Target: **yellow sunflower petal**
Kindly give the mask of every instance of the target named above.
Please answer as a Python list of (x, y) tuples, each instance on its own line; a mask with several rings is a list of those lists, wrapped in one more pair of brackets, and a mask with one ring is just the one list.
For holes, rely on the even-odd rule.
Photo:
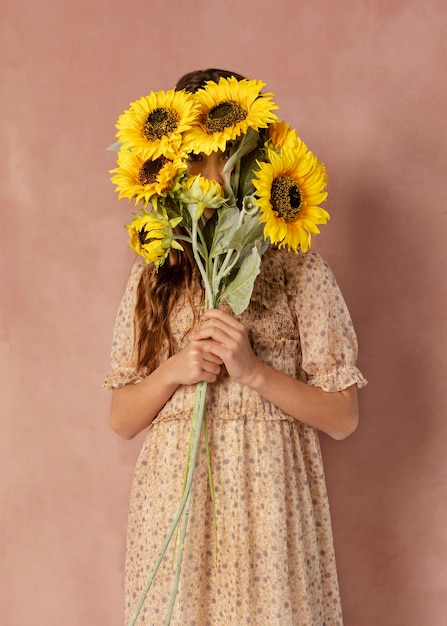
[(269, 125), (269, 143), (274, 149), (279, 151), (286, 146), (295, 150), (299, 150), (302, 145), (305, 149), (305, 144), (294, 129), (292, 129), (290, 125), (284, 121), (279, 121)]
[(274, 150), (268, 150), (268, 162), (258, 162), (259, 169), (255, 174), (253, 182), (261, 211), (261, 220), (264, 224), (264, 235), (281, 247), (287, 246), (289, 249), (307, 251), (311, 243), (311, 234), (319, 234), (317, 224), (326, 223), (330, 215), (316, 204), (326, 199), (327, 195), (325, 188), (327, 179), (326, 170), (314, 155), (307, 150), (297, 149), (284, 145), (279, 154)]
[(129, 245), (135, 252), (143, 257), (147, 263), (152, 262), (157, 269), (164, 263), (172, 246), (178, 248), (178, 244), (175, 243), (172, 227), (178, 223), (178, 219), (168, 220), (164, 215), (153, 212), (137, 216), (127, 228), (129, 233)]
[(172, 161), (163, 156), (145, 159), (140, 154), (135, 154), (122, 146), (117, 158), (118, 167), (110, 171), (114, 175), (111, 180), (116, 185), (116, 189), (119, 193), (119, 198), (135, 199), (137, 204), (142, 200), (147, 204), (154, 195), (165, 196), (169, 191), (174, 191), (180, 177), (186, 169), (186, 161), (180, 156), (175, 157)]
[(217, 150), (224, 150), (227, 142), (234, 140), (239, 136), (246, 133), (249, 128), (256, 130), (267, 127), (270, 123), (277, 121), (277, 117), (273, 112), (277, 107), (271, 99), (272, 94), (260, 94), (261, 89), (266, 85), (260, 81), (243, 79), (238, 81), (235, 77), (221, 78), (218, 83), (209, 80), (204, 88), (197, 91), (195, 95), (200, 106), (199, 122), (186, 134), (185, 141), (190, 152), (209, 154)]
[(120, 116), (116, 125), (118, 129), (116, 136), (123, 145), (142, 155), (144, 159), (150, 158), (155, 159), (162, 155), (167, 158), (173, 159), (178, 151), (182, 142), (183, 135), (197, 120), (200, 107), (195, 98), (190, 94), (183, 91), (170, 90), (154, 92), (131, 103), (129, 108)]
[(199, 175), (188, 175), (185, 180), (179, 196), (180, 200), (186, 203), (194, 203), (203, 202), (208, 208), (218, 208), (225, 203), (223, 188), (217, 181), (211, 180), (199, 174)]

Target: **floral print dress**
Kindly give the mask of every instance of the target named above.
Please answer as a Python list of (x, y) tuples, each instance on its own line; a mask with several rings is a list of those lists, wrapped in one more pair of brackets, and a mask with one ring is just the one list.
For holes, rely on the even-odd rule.
[[(342, 618), (328, 500), (317, 431), (290, 417), (251, 390), (236, 383), (223, 371), (216, 382), (207, 388), (207, 422), (216, 503), (211, 503), (204, 441), (199, 450), (179, 588), (171, 624), (177, 626), (243, 626), (341, 626)], [(352, 385), (363, 386), (367, 383), (356, 366), (357, 342), (350, 315), (330, 268), (317, 253), (300, 254), (269, 248), (264, 255), (249, 307), (239, 318), (245, 325), (255, 354), (274, 368), (330, 392), (340, 391)], [(150, 426), (136, 466), (129, 512), (125, 582), (125, 624), (128, 624), (171, 523), (181, 495), (193, 408), (195, 386), (180, 386)], [(134, 363), (134, 311), (137, 286), (144, 264), (135, 262), (119, 311), (114, 332), (112, 370), (104, 383), (109, 389), (140, 381), (145, 373), (136, 371)], [(137, 620), (138, 625), (162, 626), (165, 622), (174, 575), (172, 544), (164, 559)], [(194, 317), (187, 295), (176, 303), (170, 323), (179, 349), (187, 343)], [(200, 294), (195, 304), (200, 307)]]

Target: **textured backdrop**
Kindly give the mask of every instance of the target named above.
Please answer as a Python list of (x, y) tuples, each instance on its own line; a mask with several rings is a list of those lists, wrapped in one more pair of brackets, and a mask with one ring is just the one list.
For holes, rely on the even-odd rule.
[(371, 383), (361, 394), (361, 426), (352, 437), (340, 443), (322, 437), (338, 560), (346, 626), (444, 626), (447, 612), (446, 443), (446, 213), (447, 9), (444, 0), (297, 0), (200, 0), (161, 2), (134, 0), (17, 0), (2, 7), (1, 104), (1, 296), (0, 585), (1, 624), (8, 626), (121, 626), (124, 544), (128, 499), (133, 468), (143, 437), (124, 442), (109, 430), (107, 417), (110, 395), (100, 387), (107, 370), (114, 318), (132, 259), (124, 227), (133, 209), (125, 200), (118, 203), (108, 176), (115, 157), (103, 148), (114, 140), (114, 122), (129, 102), (153, 90), (170, 88), (184, 71), (210, 66), (225, 67), (266, 82), (280, 106), (279, 114), (295, 127), (328, 168), (330, 178), (328, 208), (333, 218), (314, 245), (332, 265), (351, 310), (361, 346), (359, 365)]

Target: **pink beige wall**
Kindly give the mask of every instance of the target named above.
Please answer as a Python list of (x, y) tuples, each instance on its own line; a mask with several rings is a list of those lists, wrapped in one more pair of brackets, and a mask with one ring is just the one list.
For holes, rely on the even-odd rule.
[(134, 0), (18, 0), (2, 6), (1, 163), (1, 364), (0, 623), (5, 626), (121, 626), (122, 576), (127, 503), (133, 468), (143, 437), (128, 443), (110, 432), (107, 421), (109, 395), (100, 385), (107, 371), (114, 318), (131, 260), (124, 225), (130, 218), (131, 205), (117, 201), (108, 177), (114, 157), (103, 148), (114, 140), (114, 121), (130, 101), (156, 89), (170, 88), (184, 71), (219, 65), (264, 80), (276, 95), (281, 115), (294, 125), (327, 166), (330, 174), (330, 223), (314, 245), (330, 262), (349, 302), (362, 349), (359, 363), (371, 383), (361, 394), (362, 423), (355, 435), (340, 443), (322, 437), (347, 626), (442, 626), (447, 623), (446, 350), (447, 46), (447, 6), (443, 0), (275, 0), (200, 0), (161, 2)]

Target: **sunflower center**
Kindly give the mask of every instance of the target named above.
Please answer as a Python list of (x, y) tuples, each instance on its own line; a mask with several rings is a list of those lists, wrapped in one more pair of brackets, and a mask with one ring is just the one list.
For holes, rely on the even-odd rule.
[(148, 159), (142, 164), (138, 173), (138, 181), (142, 186), (155, 183), (160, 172), (164, 165), (170, 161), (163, 156), (161, 156), (154, 160)]
[(150, 242), (150, 239), (147, 239), (148, 232), (146, 230), (144, 226), (138, 231), (138, 236), (139, 242), (141, 246), (145, 245), (145, 244)]
[(291, 222), (299, 215), (302, 203), (302, 196), (298, 185), (295, 180), (288, 176), (282, 176), (274, 179), (271, 189), (271, 202), (273, 210), (277, 213), (278, 217), (282, 219), (286, 222)]
[(176, 129), (180, 120), (180, 116), (175, 110), (160, 107), (153, 110), (147, 117), (143, 126), (143, 134), (148, 141), (156, 141), (160, 139), (164, 136), (168, 135)]
[(247, 117), (247, 113), (243, 107), (239, 103), (232, 101), (224, 101), (219, 103), (209, 110), (205, 117), (204, 122), (207, 134), (211, 134), (215, 132), (221, 132), (226, 128), (233, 126), (242, 121)]
[(143, 226), (138, 232), (138, 237), (140, 245), (142, 246), (150, 244), (155, 241), (159, 241), (159, 238), (149, 236), (149, 232), (146, 230), (146, 226)]

